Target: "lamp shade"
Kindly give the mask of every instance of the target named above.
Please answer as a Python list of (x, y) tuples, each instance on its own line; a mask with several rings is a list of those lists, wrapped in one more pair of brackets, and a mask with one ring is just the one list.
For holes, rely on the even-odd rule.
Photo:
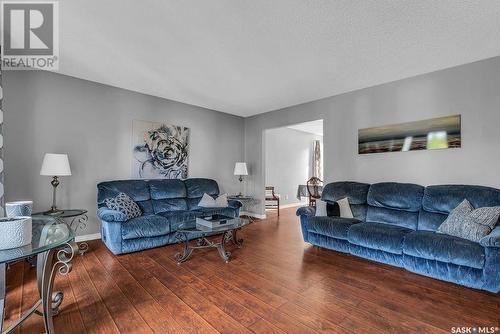
[(248, 175), (247, 166), (245, 162), (236, 162), (234, 170), (234, 175)]
[(40, 175), (49, 176), (70, 176), (71, 173), (68, 156), (67, 154), (60, 154), (46, 153), (43, 160), (42, 166), (40, 171)]

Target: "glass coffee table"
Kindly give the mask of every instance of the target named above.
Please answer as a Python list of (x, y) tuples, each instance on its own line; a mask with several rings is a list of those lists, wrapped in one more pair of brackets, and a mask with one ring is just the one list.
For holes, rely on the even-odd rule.
[[(250, 223), (249, 220), (241, 218), (231, 218), (226, 224), (216, 227), (211, 228), (199, 224), (194, 220), (180, 225), (175, 237), (179, 242), (184, 244), (182, 252), (175, 254), (175, 258), (178, 264), (186, 261), (191, 255), (195, 249), (212, 248), (217, 248), (219, 254), (224, 261), (228, 263), (231, 257), (231, 253), (225, 249), (225, 244), (231, 242), (239, 248), (241, 248), (243, 243), (243, 239), (237, 239), (237, 231)], [(211, 240), (207, 238), (215, 235), (222, 235), (218, 241)]]

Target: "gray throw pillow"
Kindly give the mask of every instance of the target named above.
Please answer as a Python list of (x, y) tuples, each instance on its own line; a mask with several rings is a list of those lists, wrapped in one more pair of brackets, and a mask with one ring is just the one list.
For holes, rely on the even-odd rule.
[(127, 195), (124, 193), (119, 193), (116, 197), (104, 199), (104, 203), (109, 209), (118, 211), (122, 213), (126, 216), (127, 220), (141, 216), (142, 212), (138, 204), (134, 201)]
[(475, 209), (466, 198), (453, 210), (452, 210), (447, 218), (438, 228), (437, 232), (450, 235), (477, 242), (482, 238), (491, 233), (498, 221), (500, 216), (500, 207), (484, 207)]
[(316, 203), (316, 209), (315, 216), (327, 216), (327, 204), (326, 202), (321, 200), (317, 200)]

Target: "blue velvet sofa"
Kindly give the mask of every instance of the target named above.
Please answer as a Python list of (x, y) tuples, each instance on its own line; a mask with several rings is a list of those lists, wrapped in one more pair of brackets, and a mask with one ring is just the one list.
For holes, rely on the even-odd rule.
[(474, 288), (481, 289), (497, 293), (500, 289), (500, 227), (498, 223), (491, 234), (481, 239), (479, 243), (435, 232), (450, 212), (466, 197), (474, 207), (500, 206), (500, 190), (488, 187), (460, 185), (438, 185), (425, 187), (414, 184), (390, 183), (367, 184), (354, 182), (335, 182), (325, 186), (322, 195), (324, 201), (331, 203), (343, 198), (348, 197), (355, 219), (332, 217), (316, 217), (314, 207), (302, 207), (297, 210), (301, 225), (304, 240), (311, 244), (404, 268), (412, 272)]
[[(219, 195), (219, 188), (217, 182), (211, 179), (194, 178), (183, 180), (164, 179), (152, 180), (129, 180), (102, 182), (98, 184), (98, 208), (97, 215), (102, 224), (101, 231), (102, 240), (111, 251), (115, 254), (127, 253), (160, 246), (177, 242), (174, 237), (179, 225), (194, 219), (198, 216), (217, 213), (235, 217), (239, 216), (241, 203), (234, 201), (228, 201), (229, 206), (225, 208), (202, 208), (197, 205), (204, 193), (214, 196)], [(121, 212), (108, 209), (104, 204), (104, 200), (115, 196), (121, 192), (125, 193), (135, 201), (141, 208), (143, 215), (133, 219), (127, 220)]]

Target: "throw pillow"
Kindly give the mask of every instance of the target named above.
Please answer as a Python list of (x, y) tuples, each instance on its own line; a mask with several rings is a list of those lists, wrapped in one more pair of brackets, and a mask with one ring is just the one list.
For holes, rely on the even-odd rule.
[(329, 203), (327, 201), (327, 209), (326, 207), (327, 212), (327, 216), (332, 217), (340, 217), (340, 208), (338, 203), (337, 202)]
[(341, 217), (340, 216), (340, 208), (337, 202), (331, 203), (320, 200), (316, 200), (316, 209), (315, 216)]
[(316, 209), (315, 216), (328, 216), (327, 211), (327, 203), (321, 200), (316, 200)]
[(354, 217), (351, 210), (348, 198), (347, 197), (337, 201), (338, 204), (340, 209), (340, 217), (345, 218), (354, 218)]
[(219, 196), (215, 199), (211, 196), (205, 193), (204, 193), (198, 205), (199, 207), (210, 208), (223, 207), (227, 207), (228, 205), (227, 194), (224, 194)]
[(228, 203), (227, 194), (223, 194), (219, 196), (218, 196), (215, 201), (215, 207), (224, 207), (222, 208), (228, 207)]
[(452, 210), (446, 220), (438, 228), (437, 232), (450, 235), (477, 242), (482, 238), (491, 233), (498, 221), (500, 216), (500, 207), (484, 207), (475, 209), (466, 198), (456, 208)]
[(108, 198), (104, 200), (105, 205), (110, 209), (118, 211), (125, 215), (127, 220), (141, 216), (142, 212), (138, 204), (134, 201), (127, 195), (124, 193), (119, 193), (118, 195), (112, 198)]

